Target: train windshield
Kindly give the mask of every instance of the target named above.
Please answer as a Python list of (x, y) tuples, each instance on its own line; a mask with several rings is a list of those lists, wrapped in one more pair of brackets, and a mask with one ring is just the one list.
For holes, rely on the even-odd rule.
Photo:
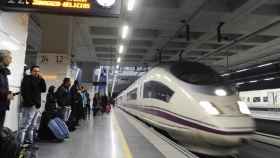
[(180, 63), (177, 63), (172, 66), (171, 67), (171, 73), (181, 80), (188, 83), (198, 85), (210, 85), (217, 84), (222, 82), (222, 80), (219, 76), (214, 70), (207, 66), (196, 62), (184, 62)]

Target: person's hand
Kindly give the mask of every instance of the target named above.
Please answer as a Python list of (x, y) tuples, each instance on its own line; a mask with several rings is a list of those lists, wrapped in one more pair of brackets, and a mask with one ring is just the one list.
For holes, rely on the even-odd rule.
[(8, 99), (9, 100), (13, 100), (14, 98), (13, 94), (11, 92), (10, 95), (9, 93), (7, 97)]
[(40, 73), (39, 72), (38, 77), (39, 79), (43, 79), (43, 75)]

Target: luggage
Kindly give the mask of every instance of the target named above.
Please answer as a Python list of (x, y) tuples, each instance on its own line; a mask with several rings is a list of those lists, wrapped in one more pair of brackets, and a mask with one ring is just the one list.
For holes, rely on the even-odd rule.
[(16, 134), (12, 132), (9, 128), (4, 127), (1, 133), (0, 134), (0, 154), (1, 158), (15, 158), (17, 157), (20, 150), (20, 149), (17, 143), (16, 138)]
[(54, 135), (58, 140), (63, 141), (64, 139), (69, 137), (69, 131), (67, 126), (64, 122), (64, 121), (59, 118), (55, 117), (57, 118), (52, 119), (48, 124), (48, 126)]

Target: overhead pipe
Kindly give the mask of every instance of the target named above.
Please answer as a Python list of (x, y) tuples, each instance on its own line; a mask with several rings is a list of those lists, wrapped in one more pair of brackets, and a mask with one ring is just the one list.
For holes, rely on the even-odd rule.
[(267, 25), (264, 27), (253, 32), (234, 40), (228, 44), (225, 45), (221, 47), (216, 50), (209, 53), (197, 59), (197, 61), (199, 61), (205, 58), (210, 56), (215, 55), (226, 49), (228, 49), (237, 44), (241, 41), (245, 40), (249, 38), (266, 30), (270, 28), (275, 26), (276, 25), (280, 24), (280, 20), (278, 20), (274, 22), (268, 25)]

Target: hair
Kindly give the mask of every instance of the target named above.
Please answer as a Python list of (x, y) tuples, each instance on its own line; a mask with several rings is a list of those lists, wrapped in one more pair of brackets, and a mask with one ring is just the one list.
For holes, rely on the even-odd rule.
[(41, 67), (37, 65), (33, 65), (30, 70), (32, 73), (33, 69), (38, 68), (39, 68)]
[(6, 56), (11, 54), (12, 53), (8, 50), (0, 50), (0, 62), (1, 64)]
[(63, 84), (68, 83), (66, 82), (70, 82), (70, 78), (67, 77), (63, 79)]
[(48, 93), (54, 93), (56, 87), (52, 85), (51, 85), (48, 90)]

